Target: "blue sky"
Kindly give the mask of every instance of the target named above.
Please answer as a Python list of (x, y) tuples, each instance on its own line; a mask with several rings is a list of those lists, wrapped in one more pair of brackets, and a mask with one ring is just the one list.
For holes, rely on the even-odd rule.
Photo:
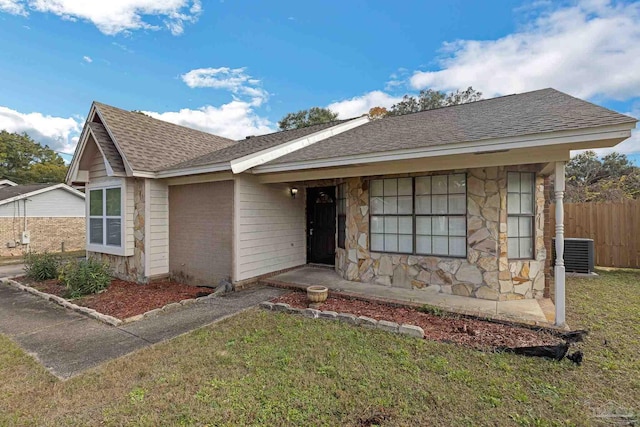
[[(273, 131), (284, 114), (313, 106), (329, 106), (345, 118), (358, 115), (377, 105), (388, 107), (406, 93), (416, 93), (425, 87), (448, 91), (471, 85), (488, 97), (552, 87), (624, 113), (640, 116), (640, 4), (599, 0), (572, 2), (478, 1), (325, 1), (320, 3), (284, 1), (113, 0), (109, 2), (89, 2), (82, 0), (0, 0), (0, 129), (24, 132), (62, 152), (72, 152), (92, 99), (127, 109), (143, 110), (156, 117), (233, 138)], [(628, 154), (640, 153), (640, 138), (636, 135), (617, 149)]]

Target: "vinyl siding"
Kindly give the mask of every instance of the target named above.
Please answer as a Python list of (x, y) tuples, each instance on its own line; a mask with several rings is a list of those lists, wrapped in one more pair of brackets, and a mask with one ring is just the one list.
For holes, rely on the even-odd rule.
[(178, 280), (195, 285), (217, 285), (221, 279), (231, 277), (232, 266), (233, 194), (234, 183), (230, 180), (217, 182), (169, 186), (169, 260), (170, 272)]
[(169, 192), (168, 187), (165, 182), (151, 179), (149, 179), (146, 186), (147, 192), (145, 196), (146, 206), (146, 212), (145, 225), (148, 225), (146, 230), (148, 237), (145, 245), (146, 253), (147, 268), (146, 275), (151, 276), (160, 275), (169, 273), (169, 209), (168, 202)]
[(246, 280), (268, 273), (306, 264), (305, 214), (304, 198), (299, 194), (295, 200), (291, 197), (288, 184), (267, 185), (258, 183), (255, 177), (247, 174), (236, 176), (235, 201), (235, 270), (234, 281)]
[[(28, 218), (33, 217), (85, 217), (85, 199), (62, 189), (56, 189), (28, 197), (26, 204), (26, 213)], [(0, 206), (0, 217), (14, 217), (14, 215), (24, 217), (25, 200), (23, 199)]]
[(103, 157), (99, 151), (96, 151), (89, 170), (89, 180), (92, 181), (97, 179), (104, 178), (108, 177)]

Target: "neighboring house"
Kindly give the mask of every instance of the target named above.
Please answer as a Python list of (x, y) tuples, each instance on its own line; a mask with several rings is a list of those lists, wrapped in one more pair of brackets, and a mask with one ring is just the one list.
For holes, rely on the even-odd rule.
[(8, 180), (0, 180), (0, 256), (13, 256), (20, 255), (30, 250), (39, 252), (46, 251), (54, 252), (80, 250), (85, 249), (85, 194), (63, 184), (40, 184), (18, 185)]
[[(330, 264), (345, 279), (397, 287), (433, 289), (452, 294), (495, 300), (538, 298), (549, 293), (551, 235), (545, 214), (552, 193), (561, 214), (565, 164), (572, 150), (611, 147), (629, 137), (637, 120), (551, 89), (543, 90), (371, 121), (364, 117), (233, 141), (93, 102), (67, 177), (67, 183), (86, 185), (88, 206), (87, 247), (89, 254), (109, 261), (118, 276), (143, 282), (170, 274), (195, 284), (211, 283), (228, 276), (235, 283), (257, 280), (262, 276), (309, 263)], [(563, 265), (556, 267), (557, 306), (563, 307)], [(550, 176), (555, 175), (555, 188), (550, 187)], [(562, 243), (562, 226), (555, 231)]]

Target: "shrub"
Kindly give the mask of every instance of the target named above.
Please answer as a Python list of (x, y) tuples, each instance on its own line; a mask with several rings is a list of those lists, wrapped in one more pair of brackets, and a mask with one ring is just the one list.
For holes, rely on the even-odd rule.
[(79, 261), (72, 261), (68, 263), (60, 270), (59, 281), (66, 286), (69, 296), (73, 298), (96, 293), (107, 288), (111, 281), (111, 277), (109, 273), (107, 264), (91, 259)]
[(26, 275), (31, 278), (37, 281), (42, 281), (51, 279), (55, 279), (58, 275), (58, 270), (60, 266), (60, 259), (57, 255), (46, 252), (41, 253), (29, 252), (24, 257)]

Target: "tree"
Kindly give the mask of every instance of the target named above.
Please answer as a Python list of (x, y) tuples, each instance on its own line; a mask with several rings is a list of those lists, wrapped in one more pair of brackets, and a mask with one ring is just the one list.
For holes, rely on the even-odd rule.
[(4, 130), (0, 132), (0, 178), (9, 179), (19, 184), (38, 183), (56, 183), (63, 182), (67, 171), (64, 161), (58, 154), (47, 146), (42, 146), (26, 134), (10, 133)]
[(374, 120), (386, 117), (388, 115), (388, 111), (386, 108), (382, 107), (374, 107), (370, 109), (368, 113), (369, 119)]
[(338, 118), (338, 113), (326, 108), (317, 107), (313, 107), (307, 110), (303, 110), (285, 115), (278, 123), (280, 130), (286, 130), (302, 128), (318, 124), (326, 123), (334, 121)]
[(482, 99), (482, 93), (475, 90), (470, 86), (465, 91), (457, 90), (448, 94), (430, 89), (425, 90), (421, 90), (417, 98), (409, 95), (404, 95), (403, 99), (398, 103), (393, 105), (389, 111), (389, 115), (396, 116), (449, 106), (462, 104), (477, 101)]
[(613, 152), (599, 159), (594, 151), (586, 151), (574, 157), (567, 163), (566, 172), (566, 198), (567, 202), (616, 201), (624, 199), (634, 199), (640, 197), (640, 169), (632, 164), (624, 154)]

